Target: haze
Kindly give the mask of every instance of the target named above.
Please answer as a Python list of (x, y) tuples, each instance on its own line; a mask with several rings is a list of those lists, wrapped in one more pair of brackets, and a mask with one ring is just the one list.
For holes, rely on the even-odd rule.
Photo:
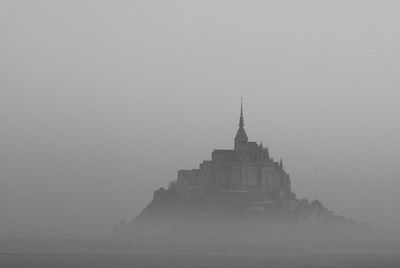
[(283, 158), (284, 167), (291, 174), (293, 191), (301, 198), (318, 199), (328, 208), (344, 216), (372, 224), (392, 237), (400, 237), (400, 216), (398, 209), (400, 202), (399, 140), (400, 34), (399, 3), (395, 1), (200, 1), (11, 1), (2, 0), (0, 7), (0, 238), (32, 237), (101, 239), (110, 236), (114, 226), (122, 220), (129, 221), (151, 200), (153, 191), (176, 179), (176, 170), (196, 168), (201, 161), (210, 158), (212, 149), (232, 148), (239, 118), (240, 96), (244, 97), (245, 127), (250, 140), (260, 141), (269, 146), (272, 158)]

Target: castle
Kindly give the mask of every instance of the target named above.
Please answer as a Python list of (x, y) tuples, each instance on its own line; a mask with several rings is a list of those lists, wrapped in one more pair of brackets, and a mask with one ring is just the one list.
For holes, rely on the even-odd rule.
[(241, 105), (239, 128), (234, 139), (234, 149), (217, 149), (213, 151), (211, 160), (206, 160), (201, 163), (198, 169), (186, 170), (178, 170), (177, 181), (170, 185), (180, 199), (192, 199), (204, 196), (218, 196), (219, 199), (242, 200), (257, 202), (259, 203), (264, 201), (291, 200), (295, 199), (295, 195), (291, 191), (291, 182), (289, 174), (283, 168), (282, 160), (276, 162), (270, 157), (268, 148), (263, 146), (262, 142), (259, 144), (249, 141), (244, 127), (243, 108), (243, 102)]
[[(325, 208), (319, 200), (297, 199), (291, 188), (291, 180), (289, 175), (283, 168), (282, 160), (275, 161), (270, 157), (269, 150), (261, 144), (249, 141), (244, 127), (243, 104), (241, 104), (239, 127), (235, 137), (233, 149), (217, 149), (212, 152), (211, 160), (205, 160), (200, 164), (198, 169), (184, 170), (178, 170), (177, 181), (172, 181), (167, 189), (163, 188), (154, 191), (153, 199), (129, 225), (120, 225), (117, 229), (116, 237), (124, 239), (135, 237), (136, 241), (147, 241), (151, 244), (154, 239), (160, 239), (154, 244), (165, 243), (165, 247), (170, 247), (169, 241), (175, 241), (177, 246), (182, 242), (185, 246), (195, 243), (200, 246), (206, 241), (223, 241), (228, 238), (229, 245), (235, 240), (241, 246), (243, 237), (248, 234), (249, 228), (256, 231), (252, 239), (262, 244), (269, 243), (279, 243), (281, 236), (286, 236), (288, 231), (293, 235), (302, 235), (303, 231), (315, 236), (315, 226), (332, 226), (331, 231), (337, 234), (335, 226), (339, 227), (342, 236), (346, 238), (348, 233), (342, 231), (345, 226), (352, 226), (356, 222), (337, 215)], [(300, 232), (293, 232), (291, 225), (300, 222)], [(278, 222), (279, 228), (269, 228)], [(271, 242), (275, 234), (278, 241)], [(318, 232), (318, 239), (323, 236)]]

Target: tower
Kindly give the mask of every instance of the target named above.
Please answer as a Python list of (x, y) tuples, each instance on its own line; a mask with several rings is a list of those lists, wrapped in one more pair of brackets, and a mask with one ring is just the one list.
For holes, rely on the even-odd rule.
[(248, 138), (244, 128), (243, 109), (243, 102), (241, 99), (241, 107), (239, 124), (239, 128), (235, 137), (234, 142), (235, 147), (234, 145), (235, 150), (239, 150), (242, 146), (247, 144), (248, 140)]

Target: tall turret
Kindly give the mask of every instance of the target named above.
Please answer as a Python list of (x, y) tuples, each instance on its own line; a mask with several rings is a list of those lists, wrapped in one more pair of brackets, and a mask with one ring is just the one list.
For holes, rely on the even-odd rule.
[(243, 103), (241, 100), (241, 107), (239, 124), (239, 128), (235, 137), (234, 142), (235, 146), (235, 150), (238, 150), (242, 145), (246, 145), (248, 141), (248, 138), (244, 128), (243, 109)]
[(265, 147), (265, 157), (269, 162), (270, 160), (270, 156), (268, 147)]

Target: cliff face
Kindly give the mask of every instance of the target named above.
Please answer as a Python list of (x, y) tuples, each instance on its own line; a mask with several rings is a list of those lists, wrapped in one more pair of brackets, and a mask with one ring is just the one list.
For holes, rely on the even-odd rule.
[(355, 222), (337, 215), (323, 206), (321, 202), (317, 200), (310, 202), (306, 199), (285, 198), (266, 200), (260, 200), (255, 196), (250, 193), (245, 192), (209, 194), (188, 198), (179, 194), (175, 188), (169, 189), (160, 188), (154, 192), (154, 196), (152, 202), (132, 221), (139, 221), (152, 219), (173, 218), (177, 219), (181, 218), (190, 217), (229, 218), (233, 217), (247, 219), (256, 218), (268, 221), (278, 221), (290, 223), (300, 222), (304, 221), (345, 223), (350, 224)]
[(284, 199), (276, 201), (259, 202), (249, 199), (222, 199), (218, 196), (204, 196), (200, 198), (184, 199), (173, 189), (161, 189), (156, 190), (152, 202), (134, 219), (129, 224), (121, 225), (115, 236), (116, 240), (134, 250), (177, 251), (225, 253), (232, 252), (265, 254), (265, 250), (280, 250), (284, 253), (294, 249), (315, 248), (322, 246), (334, 246), (340, 243), (357, 243), (376, 239), (375, 235), (369, 227), (337, 215), (327, 209), (317, 200), (310, 202), (306, 199)]

